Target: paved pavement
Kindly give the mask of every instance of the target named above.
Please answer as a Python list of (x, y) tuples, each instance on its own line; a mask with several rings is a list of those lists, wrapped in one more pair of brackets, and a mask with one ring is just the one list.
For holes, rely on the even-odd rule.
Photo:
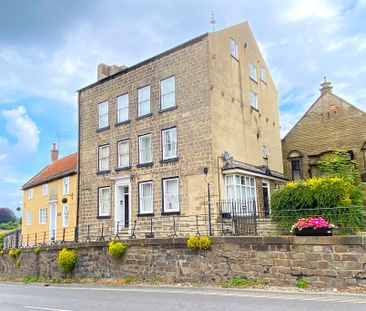
[(293, 310), (300, 311), (339, 311), (343, 310), (366, 311), (366, 295), (360, 295), (332, 293), (323, 293), (277, 292), (265, 290), (227, 289), (193, 288), (165, 287), (145, 287), (139, 286), (117, 287), (72, 285), (68, 286), (62, 285), (52, 285), (48, 286), (40, 285), (6, 284), (0, 283), (0, 311), (43, 311), (75, 311), (96, 310), (100, 311), (129, 310), (135, 311), (140, 310), (178, 311), (182, 310), (197, 311), (213, 310), (270, 311), (289, 311)]

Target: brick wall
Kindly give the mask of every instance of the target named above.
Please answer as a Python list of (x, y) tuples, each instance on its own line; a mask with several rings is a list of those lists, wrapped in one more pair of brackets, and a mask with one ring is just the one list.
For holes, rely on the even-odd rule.
[[(68, 246), (77, 249), (78, 255), (78, 263), (72, 275), (77, 278), (84, 277), (120, 278), (127, 276), (133, 276), (139, 279), (162, 279), (167, 281), (184, 282), (202, 282), (210, 285), (214, 280), (231, 278), (235, 276), (267, 280), (270, 285), (283, 286), (295, 286), (297, 281), (301, 277), (305, 277), (310, 281), (312, 286), (327, 288), (342, 288), (359, 286), (366, 287), (366, 238), (361, 236), (346, 237), (231, 237), (213, 238), (213, 249), (208, 251), (191, 252), (186, 245), (186, 239), (177, 239), (127, 240), (128, 248), (125, 257), (119, 260), (112, 259), (108, 254), (106, 242), (89, 243)], [(0, 256), (0, 275), (4, 277), (9, 276), (23, 277), (28, 276), (58, 277), (62, 276), (57, 266), (57, 255), (62, 246), (53, 246), (50, 251), (43, 250), (37, 256), (31, 248), (23, 249), (20, 258), (20, 267), (16, 267), (15, 260), (6, 254)]]

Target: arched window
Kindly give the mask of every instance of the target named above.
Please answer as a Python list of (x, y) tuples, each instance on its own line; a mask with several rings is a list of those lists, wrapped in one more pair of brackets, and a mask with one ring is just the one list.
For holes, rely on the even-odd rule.
[(288, 158), (290, 162), (291, 166), (291, 176), (293, 181), (299, 180), (303, 178), (302, 169), (302, 163), (301, 158), (302, 160), (302, 155), (299, 151), (295, 150), (294, 150), (289, 153)]

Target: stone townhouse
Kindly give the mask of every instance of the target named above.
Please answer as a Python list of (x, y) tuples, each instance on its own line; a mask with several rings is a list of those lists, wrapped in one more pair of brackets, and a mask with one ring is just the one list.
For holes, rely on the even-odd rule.
[(282, 140), (283, 158), (285, 176), (290, 179), (297, 180), (321, 175), (317, 162), (336, 149), (344, 149), (348, 151), (350, 158), (357, 160), (360, 173), (361, 180), (366, 181), (366, 113), (336, 95), (332, 91), (332, 87), (330, 82), (325, 81), (321, 84), (320, 97), (315, 101), (304, 115), (288, 133)]
[(208, 184), (210, 184), (210, 198), (212, 218), (232, 212), (222, 201), (239, 202), (241, 209), (252, 214), (259, 211), (269, 212), (269, 194), (283, 181), (281, 143), (280, 139), (277, 92), (270, 74), (247, 22), (215, 32), (207, 33), (130, 67), (107, 66), (103, 64), (98, 66), (98, 81), (79, 90), (79, 223), (81, 227), (86, 225), (112, 228), (117, 224), (130, 233), (134, 222), (152, 218), (167, 222), (172, 219), (172, 215), (189, 216), (208, 213)]

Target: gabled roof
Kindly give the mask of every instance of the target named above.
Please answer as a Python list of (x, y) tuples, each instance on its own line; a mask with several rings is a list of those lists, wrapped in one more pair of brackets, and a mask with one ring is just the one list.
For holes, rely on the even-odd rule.
[(322, 97), (327, 96), (332, 96), (338, 99), (344, 103), (344, 104), (349, 106), (356, 110), (366, 114), (366, 112), (347, 101), (331, 92), (332, 93), (325, 93), (320, 95), (314, 102), (306, 111), (303, 115), (292, 127), (286, 134), (282, 139), (283, 142), (286, 138), (302, 120), (312, 111), (314, 107), (318, 105), (321, 101)]
[(77, 173), (77, 152), (72, 154), (58, 160), (51, 164), (47, 166), (36, 175), (23, 185), (22, 190), (25, 190), (38, 185), (60, 178)]

